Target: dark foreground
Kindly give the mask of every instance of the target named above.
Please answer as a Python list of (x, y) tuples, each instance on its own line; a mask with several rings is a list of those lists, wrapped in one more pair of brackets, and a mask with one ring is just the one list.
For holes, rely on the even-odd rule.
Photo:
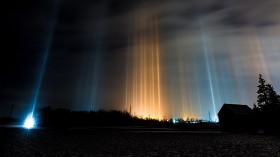
[(280, 137), (278, 136), (239, 134), (222, 133), (211, 131), (198, 131), (194, 132), (181, 130), (165, 129), (158, 129), (128, 127), (124, 128), (96, 128), (59, 130), (45, 129), (40, 129), (28, 130), (16, 128), (0, 128), (0, 157), (9, 156), (199, 156), (203, 157), (208, 156), (262, 156), (275, 157), (280, 156)]

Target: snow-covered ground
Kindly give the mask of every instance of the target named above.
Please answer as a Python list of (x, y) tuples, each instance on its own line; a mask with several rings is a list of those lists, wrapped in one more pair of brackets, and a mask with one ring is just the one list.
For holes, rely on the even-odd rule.
[(92, 128), (59, 130), (51, 129), (41, 129), (27, 130), (20, 128), (0, 128), (0, 157), (9, 156), (199, 156), (203, 157), (210, 156), (264, 156), (275, 157), (280, 156), (280, 136), (242, 134), (220, 133), (216, 131), (199, 132), (170, 129), (142, 128)]

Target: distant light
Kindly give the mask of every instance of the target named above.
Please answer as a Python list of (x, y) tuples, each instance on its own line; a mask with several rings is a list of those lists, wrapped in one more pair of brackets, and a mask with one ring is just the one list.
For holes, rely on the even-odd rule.
[(199, 122), (197, 121), (191, 121), (192, 124), (197, 124)]
[(217, 123), (218, 121), (219, 123), (219, 120), (217, 116), (215, 115), (213, 119), (213, 122)]
[(29, 129), (33, 128), (35, 125), (35, 120), (33, 116), (33, 114), (29, 114), (25, 120), (23, 127)]

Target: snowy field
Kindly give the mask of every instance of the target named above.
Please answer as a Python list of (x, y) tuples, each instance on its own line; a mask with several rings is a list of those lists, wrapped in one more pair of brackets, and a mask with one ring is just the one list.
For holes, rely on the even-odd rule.
[(72, 129), (57, 130), (53, 129), (40, 129), (28, 130), (17, 128), (0, 128), (0, 157), (11, 156), (85, 156), (158, 156), (199, 156), (203, 157), (210, 156), (236, 156), (252, 156), (256, 157), (261, 156), (275, 157), (280, 156), (280, 136), (259, 135), (222, 133), (215, 131), (188, 131), (171, 129), (126, 127), (127, 128), (94, 128)]

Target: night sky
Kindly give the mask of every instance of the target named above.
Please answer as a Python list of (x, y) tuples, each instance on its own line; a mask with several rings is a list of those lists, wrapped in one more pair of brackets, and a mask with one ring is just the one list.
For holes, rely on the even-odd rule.
[(228, 0), (136, 0), (84, 0), (80, 1), (68, 0), (13, 0), (3, 6), (7, 8), (1, 23), (5, 27), (1, 30), (2, 38), (0, 64), (0, 116), (8, 116), (12, 104), (14, 104), (13, 116), (22, 117), (27, 115), (33, 107), (38, 108), (49, 106), (56, 108), (61, 107), (73, 110), (90, 110), (109, 109), (127, 111), (134, 115), (141, 117), (162, 118), (197, 118), (208, 119), (209, 113), (212, 120), (216, 120), (216, 115), (223, 103), (230, 103), (245, 104), (251, 107), (256, 100), (257, 94), (258, 76), (261, 72), (266, 80), (273, 85), (276, 91), (280, 91), (279, 74), (280, 60), (280, 0), (246, 0), (242, 1)]

